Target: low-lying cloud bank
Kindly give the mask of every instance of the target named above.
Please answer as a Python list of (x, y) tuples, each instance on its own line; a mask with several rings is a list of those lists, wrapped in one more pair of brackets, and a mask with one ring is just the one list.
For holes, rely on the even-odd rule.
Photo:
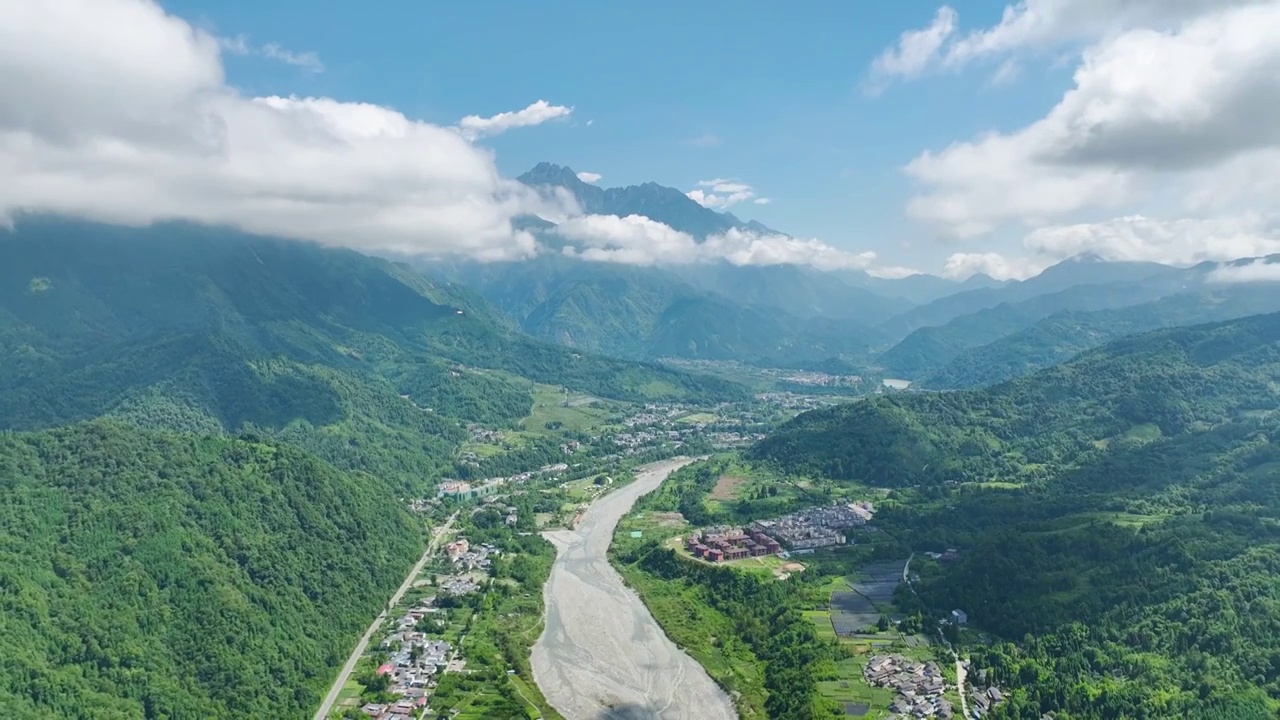
[[(733, 232), (701, 242), (646, 218), (583, 216), (565, 194), (541, 194), (497, 172), (492, 153), (473, 140), (568, 117), (573, 108), (539, 100), (520, 110), (487, 116), (468, 115), (451, 128), (418, 121), (383, 106), (318, 97), (249, 97), (227, 83), (221, 54), (267, 54), (319, 72), (323, 67), (314, 55), (287, 54), (274, 43), (251, 47), (245, 38), (219, 39), (170, 14), (152, 0), (46, 0), (0, 3), (0, 160), (0, 223), (23, 213), (55, 213), (113, 223), (141, 225), (168, 220), (189, 220), (370, 251), (412, 255), (458, 254), (487, 261), (520, 259), (548, 251), (514, 220), (532, 215), (563, 222), (557, 233), (579, 243), (568, 251), (586, 259), (645, 264), (701, 262), (720, 258), (738, 264), (808, 263), (822, 268), (871, 268), (874, 253), (850, 254), (811, 240)], [(718, 180), (707, 184), (709, 203), (764, 202), (748, 187)], [(583, 173), (587, 182), (599, 180), (599, 174)]]
[[(219, 41), (147, 0), (46, 0), (38, 3), (0, 3), (0, 151), (0, 219), (22, 212), (51, 212), (128, 225), (183, 219), (373, 251), (462, 253), (489, 259), (525, 257), (537, 251), (533, 237), (511, 227), (514, 216), (556, 212), (536, 193), (498, 174), (490, 152), (469, 142), (459, 130), (414, 120), (386, 107), (321, 98), (246, 96), (226, 83)], [(496, 117), (467, 123), (484, 132), (530, 119)]]
[(918, 272), (909, 268), (881, 267), (876, 264), (877, 255), (873, 252), (852, 253), (840, 250), (814, 239), (801, 239), (779, 234), (763, 234), (734, 229), (700, 240), (644, 216), (585, 215), (567, 219), (552, 231), (567, 242), (563, 254), (591, 261), (644, 265), (674, 265), (721, 261), (737, 265), (807, 265), (824, 270), (856, 269), (884, 277), (902, 277)]

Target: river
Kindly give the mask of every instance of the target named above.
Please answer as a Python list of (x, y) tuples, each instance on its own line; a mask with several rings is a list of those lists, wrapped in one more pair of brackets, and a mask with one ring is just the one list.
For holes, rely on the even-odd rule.
[(532, 651), (532, 664), (535, 680), (549, 702), (569, 720), (736, 720), (737, 715), (727, 695), (712, 681), (703, 668), (668, 639), (637, 595), (629, 589), (608, 562), (607, 551), (617, 524), (639, 497), (657, 488), (673, 471), (692, 461), (681, 458), (640, 467), (635, 482), (594, 502), (575, 530), (562, 530), (544, 534), (557, 547), (557, 558), (544, 591), (546, 618), (545, 628)]

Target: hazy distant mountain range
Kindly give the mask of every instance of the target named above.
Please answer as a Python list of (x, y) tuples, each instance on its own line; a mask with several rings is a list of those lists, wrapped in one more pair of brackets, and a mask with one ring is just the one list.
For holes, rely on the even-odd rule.
[[(1280, 294), (1273, 283), (1233, 285), (1214, 282), (1212, 262), (1189, 270), (1142, 262), (1107, 262), (1092, 254), (1066, 260), (1025, 281), (1001, 282), (980, 274), (961, 282), (924, 274), (898, 279), (877, 278), (858, 270), (824, 271), (801, 265), (735, 265), (725, 262), (656, 266), (633, 266), (550, 255), (527, 261), (500, 263), (459, 262), (431, 264), (429, 272), (471, 286), (531, 335), (568, 346), (636, 360), (668, 358), (726, 360), (794, 367), (856, 367), (873, 374), (906, 378), (937, 387), (962, 387), (1019, 375), (1114, 338), (1117, 333), (1085, 329), (1108, 322), (1106, 312), (1141, 306), (1130, 321), (1116, 318), (1116, 327), (1132, 327), (1136, 331), (1280, 310)], [(520, 176), (519, 181), (542, 190), (567, 190), (586, 214), (647, 217), (699, 239), (733, 230), (778, 235), (781, 231), (702, 206), (679, 190), (651, 182), (622, 188), (603, 188), (581, 181), (571, 168), (544, 162)], [(534, 219), (526, 225), (550, 247), (557, 247), (552, 223)], [(1087, 322), (1061, 325), (1063, 313), (1082, 313)], [(1042, 321), (1056, 323), (1026, 335)]]

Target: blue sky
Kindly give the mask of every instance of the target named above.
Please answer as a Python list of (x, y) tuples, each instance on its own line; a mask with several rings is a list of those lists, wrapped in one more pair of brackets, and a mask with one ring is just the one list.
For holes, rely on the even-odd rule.
[[(0, 224), (22, 212), (54, 212), (135, 225), (179, 218), (377, 252), (516, 260), (551, 251), (514, 221), (532, 213), (556, 222), (557, 246), (590, 261), (659, 264), (717, 261), (747, 264), (796, 263), (898, 276), (915, 269), (961, 278), (976, 272), (1023, 278), (1076, 253), (1180, 264), (1280, 253), (1280, 42), (1280, 0), (911, 0), (903, 2), (585, 2), (357, 3), (317, 0), (47, 0), (0, 5), (0, 168), (11, 181), (0, 188)], [(534, 192), (510, 179), (543, 159), (601, 175), (603, 186), (655, 182), (740, 202), (729, 209), (789, 234), (731, 233), (695, 239), (647, 218), (585, 215), (570, 202)]]
[[(792, 234), (815, 237), (850, 250), (871, 249), (896, 262), (927, 265), (947, 247), (926, 227), (904, 217), (909, 182), (900, 168), (924, 149), (938, 149), (985, 131), (1012, 129), (1044, 115), (1070, 82), (1070, 69), (1043, 63), (1009, 85), (994, 87), (987, 72), (948, 73), (869, 96), (862, 88), (871, 62), (905, 30), (929, 24), (938, 6), (935, 2), (867, 3), (660, 2), (638, 3), (561, 2), (377, 3), (227, 0), (167, 0), (164, 7), (222, 36), (244, 35), (253, 43), (275, 42), (295, 52), (314, 52), (325, 68), (318, 74), (257, 56), (227, 58), (228, 81), (251, 94), (315, 95), (382, 104), (436, 124), (449, 124), (468, 114), (488, 115), (518, 109), (538, 99), (573, 107), (571, 118), (486, 139), (502, 171), (513, 177), (542, 159), (603, 175), (603, 186), (655, 181), (687, 190), (709, 178), (739, 178), (773, 201), (768, 206), (740, 205), (730, 210)], [(954, 3), (961, 16), (981, 26), (999, 21), (1004, 2)]]

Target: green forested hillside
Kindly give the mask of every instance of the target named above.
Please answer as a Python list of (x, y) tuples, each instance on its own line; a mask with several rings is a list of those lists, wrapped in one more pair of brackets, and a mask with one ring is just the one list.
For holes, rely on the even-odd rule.
[(0, 359), (0, 427), (25, 430), (109, 415), (141, 426), (206, 432), (249, 428), (300, 445), (342, 468), (372, 471), (404, 488), (418, 487), (451, 465), (451, 451), (462, 438), (464, 421), (506, 425), (527, 414), (531, 401), (527, 383), (512, 381), (512, 375), (624, 400), (737, 398), (745, 391), (724, 381), (572, 351), (518, 334), (479, 299), (453, 285), (432, 282), (403, 266), (349, 252), (189, 225), (165, 225), (139, 229), (50, 220), (23, 220), (13, 232), (0, 234)]
[(1271, 314), (1216, 324), (1160, 331), (1116, 341), (1062, 366), (985, 390), (897, 395), (806, 415), (754, 449), (755, 456), (794, 471), (824, 474), (897, 488), (875, 519), (880, 531), (919, 552), (958, 547), (960, 561), (942, 565), (916, 555), (914, 591), (898, 594), (904, 611), (940, 616), (962, 607), (973, 629), (959, 637), (963, 652), (1010, 697), (991, 717), (1037, 719), (1048, 713), (1063, 720), (1103, 718), (1271, 718), (1280, 710), (1280, 376), (1280, 315)]
[(876, 359), (894, 377), (918, 380), (936, 372), (965, 351), (993, 342), (1026, 328), (1042, 319), (1064, 310), (1088, 311), (1123, 307), (1154, 300), (1177, 290), (1182, 285), (1174, 276), (1139, 283), (1087, 284), (1013, 303), (1005, 303), (955, 318), (945, 324), (917, 329)]
[[(792, 268), (745, 268), (710, 266), (676, 271), (670, 268), (635, 267), (554, 257), (527, 262), (428, 268), (434, 272), (460, 278), (516, 320), (522, 330), (536, 337), (586, 351), (638, 359), (678, 358), (740, 361), (808, 367), (834, 357), (863, 357), (879, 335), (854, 321), (833, 319), (826, 313), (838, 307), (845, 318), (881, 313), (888, 300), (824, 274)], [(814, 292), (819, 281), (825, 282), (823, 292)], [(850, 297), (875, 299), (855, 303)], [(824, 296), (826, 305), (819, 305), (819, 296)]]
[(1120, 340), (1063, 365), (988, 389), (947, 393), (912, 393), (878, 398), (803, 414), (753, 449), (754, 456), (793, 470), (892, 486), (972, 481), (1033, 482), (1106, 451), (1112, 443), (1193, 432), (1253, 413), (1273, 412), (1280, 403), (1280, 314), (1269, 314), (1214, 325), (1172, 329)]
[(201, 718), (301, 717), (313, 708), (357, 633), (379, 609), (421, 550), (422, 532), (379, 477), (344, 474), (290, 446), (256, 440), (157, 433), (99, 422), (37, 433), (0, 433), (0, 716), (7, 718)]
[(1038, 369), (1066, 361), (1080, 353), (1121, 337), (1162, 328), (1217, 321), (1280, 310), (1280, 283), (1253, 283), (1180, 294), (1135, 306), (1091, 312), (1072, 311), (1054, 314), (1021, 331), (1010, 334), (988, 344), (962, 351), (921, 383), (921, 387), (933, 389), (968, 388), (993, 384), (1028, 374)]
[(905, 309), (877, 327), (891, 338), (901, 339), (920, 328), (942, 326), (957, 318), (1007, 303), (1016, 304), (1039, 296), (1055, 294), (1082, 285), (1138, 285), (1150, 280), (1158, 282), (1171, 275), (1176, 277), (1181, 271), (1155, 263), (1135, 262), (1106, 262), (1088, 254), (1071, 258), (1048, 268), (1038, 275), (1023, 281), (1014, 281), (998, 287), (978, 287), (962, 292), (945, 295), (926, 304)]

